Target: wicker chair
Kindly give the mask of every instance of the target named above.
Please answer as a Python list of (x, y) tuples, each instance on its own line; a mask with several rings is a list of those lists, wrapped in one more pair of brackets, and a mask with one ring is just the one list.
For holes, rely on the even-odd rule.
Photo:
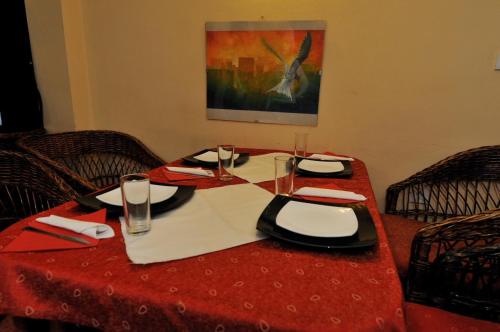
[(487, 146), (469, 150), (451, 156), (423, 170), (403, 181), (392, 185), (387, 188), (385, 213), (404, 216), (406, 218), (425, 221), (436, 221), (451, 217), (463, 215), (470, 215), (487, 210), (500, 207), (500, 145)]
[(0, 134), (0, 150), (14, 150), (18, 152), (19, 148), (16, 144), (16, 141), (22, 137), (28, 136), (45, 134), (45, 129), (36, 129), (34, 130), (21, 132), (1, 133)]
[(119, 183), (120, 176), (131, 173), (146, 171), (165, 164), (163, 160), (150, 151), (146, 146), (137, 139), (127, 134), (118, 132), (97, 130), (93, 131), (80, 131), (52, 134), (22, 138), (17, 143), (20, 148), (35, 155), (58, 172), (79, 194), (86, 194), (108, 186)]
[(42, 163), (34, 158), (23, 153), (11, 151), (0, 151), (0, 230), (21, 219), (73, 199), (77, 197), (77, 193), (62, 179), (53, 171)]
[(500, 322), (500, 208), (473, 215), (450, 218), (444, 221), (426, 226), (418, 231), (412, 243), (410, 263), (406, 283), (406, 297), (408, 301), (427, 304), (463, 314), (469, 316)]
[(408, 300), (440, 307), (478, 317), (493, 320), (499, 320), (500, 259), (500, 229), (499, 225), (500, 191), (500, 146), (496, 145), (467, 150), (449, 157), (388, 188), (386, 199), (386, 214), (382, 217), (389, 241), (400, 275), (406, 286), (406, 296)]

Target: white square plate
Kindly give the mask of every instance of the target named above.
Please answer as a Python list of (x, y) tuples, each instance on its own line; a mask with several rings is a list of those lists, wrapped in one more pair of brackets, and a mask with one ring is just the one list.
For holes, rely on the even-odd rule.
[[(151, 184), (150, 187), (150, 203), (153, 204), (161, 202), (166, 200), (173, 196), (177, 192), (178, 186), (166, 186)], [(119, 187), (112, 190), (102, 194), (96, 196), (95, 198), (104, 203), (116, 206), (123, 206), (122, 198), (121, 193), (121, 188)]]
[(323, 161), (306, 159), (302, 159), (298, 164), (298, 168), (304, 170), (317, 173), (329, 173), (340, 172), (344, 170), (344, 166), (341, 162)]
[(352, 208), (335, 206), (322, 205), (296, 201), (288, 201), (279, 212), (276, 218), (276, 224), (283, 228), (296, 233), (309, 236), (320, 237), (346, 237), (354, 235), (358, 230), (358, 220)]

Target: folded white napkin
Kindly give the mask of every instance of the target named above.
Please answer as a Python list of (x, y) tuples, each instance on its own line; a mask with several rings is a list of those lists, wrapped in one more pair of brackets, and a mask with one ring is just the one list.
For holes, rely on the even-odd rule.
[(214, 175), (213, 171), (209, 170), (205, 170), (200, 168), (178, 167), (166, 166), (166, 169), (173, 172), (180, 173), (190, 174), (204, 176), (210, 177), (214, 177)]
[(348, 191), (332, 189), (321, 188), (307, 187), (303, 187), (293, 193), (295, 195), (314, 196), (319, 197), (323, 197), (336, 198), (354, 200), (361, 201), (365, 201), (367, 198), (363, 195)]
[[(195, 159), (197, 159), (201, 161), (208, 162), (218, 162), (218, 153), (214, 151), (207, 151), (203, 153), (192, 157)], [(234, 160), (236, 160), (239, 156), (238, 152), (237, 154), (236, 152), (234, 155)]]
[(280, 211), (276, 218), (276, 224), (293, 232), (305, 235), (319, 237), (342, 237), (351, 236), (357, 232), (358, 228), (358, 220), (352, 208), (348, 208), (335, 206), (331, 206), (293, 201), (289, 201)]
[(354, 161), (354, 159), (349, 157), (334, 156), (330, 155), (320, 154), (313, 154), (308, 157), (309, 158), (313, 159), (326, 160), (339, 160)]
[(66, 218), (54, 215), (51, 215), (47, 217), (42, 217), (35, 219), (39, 222), (53, 226), (69, 230), (97, 239), (111, 238), (115, 235), (113, 229), (109, 225), (93, 222), (80, 221), (74, 219)]

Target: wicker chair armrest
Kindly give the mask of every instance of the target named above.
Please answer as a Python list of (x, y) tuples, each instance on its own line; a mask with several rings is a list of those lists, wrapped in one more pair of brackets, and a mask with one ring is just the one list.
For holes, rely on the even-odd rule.
[(491, 210), (468, 216), (461, 216), (449, 218), (440, 222), (433, 223), (420, 229), (416, 235), (414, 241), (425, 243), (429, 245), (433, 243), (438, 243), (444, 241), (465, 241), (473, 239), (500, 237), (500, 208)]
[(433, 284), (433, 296), (432, 301), (438, 306), (442, 305), (458, 309), (458, 311), (470, 311), (477, 314), (477, 317), (488, 319), (496, 321), (500, 321), (500, 287), (498, 283), (500, 280), (500, 242), (492, 245), (463, 248), (448, 251), (434, 263), (435, 277), (436, 283)]
[(495, 209), (471, 216), (454, 217), (425, 227), (418, 231), (413, 241), (412, 246), (406, 289), (407, 300), (436, 306), (486, 319), (497, 320), (500, 316), (498, 301), (489, 295), (494, 294), (499, 297), (498, 281), (500, 277), (500, 209)]

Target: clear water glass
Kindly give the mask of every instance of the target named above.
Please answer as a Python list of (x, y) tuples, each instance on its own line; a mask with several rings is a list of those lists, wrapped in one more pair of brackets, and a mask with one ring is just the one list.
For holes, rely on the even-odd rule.
[(295, 158), (290, 156), (278, 156), (274, 158), (275, 164), (275, 194), (280, 195), (291, 196), (293, 192), (294, 185), (295, 165)]
[(151, 227), (150, 198), (150, 180), (147, 174), (138, 173), (125, 175), (120, 178), (120, 183), (124, 212), (124, 220), (125, 218), (127, 232), (132, 235), (137, 235), (144, 234), (150, 231)]
[(218, 145), (217, 149), (218, 155), (218, 165), (219, 179), (225, 181), (229, 181), (233, 179), (234, 175), (234, 153), (235, 149), (234, 145), (223, 144), (225, 145)]
[(298, 157), (306, 157), (307, 151), (307, 149), (308, 133), (295, 133), (295, 134), (294, 155)]

